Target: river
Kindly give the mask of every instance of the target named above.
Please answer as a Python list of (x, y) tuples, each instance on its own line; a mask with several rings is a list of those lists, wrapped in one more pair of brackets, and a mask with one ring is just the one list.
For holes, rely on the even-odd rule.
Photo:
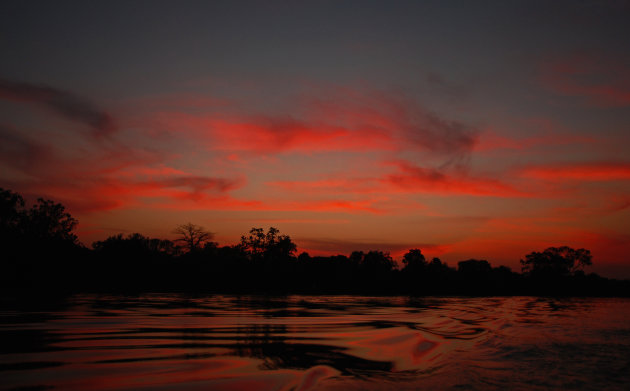
[(0, 390), (158, 390), (162, 391), (223, 390), (541, 390), (627, 390), (630, 385), (630, 299), (506, 297), (472, 298), (457, 297), (441, 298), (338, 296), (285, 296), (279, 297), (218, 295), (202, 296), (156, 294), (135, 296), (79, 295), (61, 301), (24, 304), (5, 302), (0, 310)]

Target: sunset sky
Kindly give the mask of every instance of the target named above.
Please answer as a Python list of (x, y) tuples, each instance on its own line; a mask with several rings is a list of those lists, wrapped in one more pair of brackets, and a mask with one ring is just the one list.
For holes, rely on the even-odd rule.
[(63, 203), (79, 221), (78, 234), (85, 245), (113, 234), (139, 232), (149, 236), (171, 238), (176, 225), (191, 222), (208, 228), (220, 244), (234, 244), (250, 227), (277, 227), (312, 255), (379, 249), (399, 258), (408, 248), (421, 248), (428, 257), (438, 256), (454, 267), (458, 261), (474, 257), (521, 270), (518, 261), (531, 251), (563, 245), (592, 250), (595, 265), (591, 270), (610, 277), (630, 277), (630, 1), (571, 1), (252, 1), (73, 1), (2, 1), (0, 13), (0, 186), (23, 194), (29, 201), (41, 196)]

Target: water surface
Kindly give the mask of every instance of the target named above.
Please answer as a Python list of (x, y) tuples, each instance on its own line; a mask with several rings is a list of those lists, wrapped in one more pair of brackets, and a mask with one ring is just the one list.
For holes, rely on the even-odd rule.
[(627, 390), (630, 383), (630, 299), (562, 299), (523, 297), (505, 298), (387, 298), (344, 296), (290, 296), (286, 297), (146, 295), (137, 297), (119, 296), (76, 296), (54, 306), (5, 304), (0, 312), (0, 389), (5, 390), (315, 390), (540, 390), (555, 389), (598, 390)]

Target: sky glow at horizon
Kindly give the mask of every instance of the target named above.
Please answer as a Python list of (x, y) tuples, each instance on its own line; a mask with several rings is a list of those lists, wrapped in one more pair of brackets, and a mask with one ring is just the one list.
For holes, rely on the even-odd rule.
[(277, 227), (311, 255), (348, 254), (353, 250), (384, 250), (399, 258), (409, 248), (421, 248), (428, 257), (438, 256), (453, 266), (460, 260), (475, 258), (521, 270), (517, 261), (530, 252), (563, 245), (592, 250), (596, 272), (609, 276), (630, 278), (630, 46), (630, 3), (625, 1), (403, 2), (183, 2), (24, 2), (4, 2), (0, 7), (0, 106), (0, 186), (33, 198), (41, 196), (63, 203), (80, 222), (78, 235), (85, 245), (118, 233), (139, 232), (148, 236), (172, 238), (175, 226), (189, 221), (213, 231), (219, 244), (233, 244), (252, 227)]

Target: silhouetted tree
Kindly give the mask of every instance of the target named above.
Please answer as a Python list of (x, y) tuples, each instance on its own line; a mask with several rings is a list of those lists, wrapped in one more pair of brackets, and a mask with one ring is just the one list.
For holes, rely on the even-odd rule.
[(286, 291), (295, 284), (294, 276), (297, 272), (297, 264), (295, 254), (297, 248), (288, 235), (280, 235), (278, 228), (270, 227), (266, 233), (262, 228), (252, 228), (247, 235), (241, 236), (241, 242), (238, 247), (248, 262), (247, 270), (242, 270), (242, 274), (247, 284), (257, 289), (265, 290)]
[[(256, 257), (260, 255), (265, 251), (266, 245), (266, 236), (263, 228), (251, 228), (248, 235), (241, 235), (241, 242), (240, 246), (244, 252), (248, 254), (251, 257)], [(273, 227), (269, 230), (276, 230)]]
[[(150, 251), (162, 253), (170, 255), (177, 255), (178, 251), (177, 247), (173, 241), (165, 239), (153, 238), (148, 240), (147, 246)], [(204, 247), (210, 243), (213, 242), (207, 242)]]
[(126, 237), (121, 234), (113, 235), (102, 241), (97, 241), (92, 244), (93, 249), (98, 253), (102, 253), (117, 258), (136, 257), (157, 254), (176, 255), (177, 251), (173, 241), (146, 237), (138, 233), (134, 233), (126, 236)]
[(178, 226), (173, 232), (179, 235), (175, 242), (183, 243), (188, 252), (192, 253), (202, 248), (206, 242), (210, 241), (213, 237), (213, 233), (206, 231), (204, 227), (198, 226), (189, 222), (189, 223)]
[(61, 204), (39, 198), (37, 202), (27, 213), (27, 231), (32, 239), (38, 241), (49, 241), (64, 242), (73, 244), (77, 244), (79, 238), (72, 232), (79, 222), (65, 211), (65, 207)]
[(312, 258), (310, 256), (308, 252), (303, 252), (299, 254), (297, 258), (298, 262), (303, 263), (305, 263), (311, 261)]
[(410, 249), (403, 257), (402, 261), (405, 266), (402, 271), (406, 273), (418, 273), (426, 268), (427, 264), (425, 257), (422, 253), (420, 249)]
[(349, 262), (358, 267), (363, 261), (365, 254), (363, 251), (354, 251), (350, 254), (349, 258)]
[(18, 249), (23, 246), (24, 236), (23, 238), (24, 221), (26, 214), (24, 207), (24, 199), (18, 194), (11, 191), (0, 188), (0, 249), (3, 253), (3, 258), (7, 259), (14, 259), (17, 255)]
[(470, 259), (468, 260), (458, 262), (457, 276), (456, 281), (456, 289), (458, 293), (469, 294), (490, 294), (493, 290), (494, 282), (492, 278), (492, 268), (489, 262), (485, 260)]
[(386, 273), (390, 272), (397, 266), (388, 252), (378, 251), (370, 251), (364, 255), (360, 265), (361, 268), (375, 274)]
[(592, 256), (589, 250), (583, 249), (576, 250), (566, 246), (560, 247), (550, 247), (541, 252), (533, 252), (526, 255), (525, 260), (521, 260), (522, 272), (527, 275), (536, 276), (564, 276), (573, 275), (576, 271), (581, 270), (585, 267), (592, 265)]
[(611, 280), (592, 274), (585, 274), (583, 269), (593, 263), (590, 251), (563, 246), (530, 253), (521, 261), (523, 275), (503, 266), (492, 268), (488, 261), (472, 259), (459, 262), (457, 271), (435, 257), (429, 263), (419, 249), (411, 249), (402, 257), (403, 269), (399, 271), (390, 254), (382, 251), (356, 251), (347, 256), (310, 256), (307, 252), (295, 257), (297, 248), (288, 235), (281, 235), (278, 229), (270, 227), (266, 233), (262, 228), (252, 228), (238, 245), (221, 247), (210, 241), (212, 234), (203, 228), (190, 223), (177, 227), (178, 242), (183, 243), (187, 252), (183, 254), (173, 241), (146, 237), (138, 233), (125, 236), (119, 234), (94, 243), (91, 251), (81, 246), (74, 232), (77, 222), (61, 204), (40, 198), (31, 208), (27, 208), (21, 195), (0, 188), (0, 291), (5, 292), (36, 293), (47, 292), (68, 293), (86, 290), (163, 291), (210, 291), (296, 293), (439, 294), (494, 295), (498, 294), (579, 295), (630, 295), (630, 281)]
[(20, 195), (11, 191), (0, 188), (0, 289), (15, 283), (18, 278), (20, 266), (19, 262), (23, 263), (25, 254), (24, 248), (26, 245), (23, 233), (23, 220), (25, 219), (24, 200)]
[(20, 195), (9, 190), (0, 189), (0, 256), (0, 285), (9, 290), (19, 286), (22, 289), (29, 289), (33, 292), (54, 287), (59, 291), (66, 289), (78, 273), (79, 260), (84, 259), (84, 250), (73, 231), (78, 222), (66, 211), (64, 206), (50, 200), (39, 198), (31, 208), (26, 209), (24, 200)]
[(353, 285), (363, 291), (376, 291), (383, 292), (387, 291), (391, 288), (393, 280), (393, 273), (396, 268), (396, 264), (388, 252), (378, 251), (370, 251), (366, 253), (360, 251), (356, 251), (350, 254), (348, 265), (359, 273), (355, 275)]
[[(133, 233), (125, 236), (121, 234), (111, 236), (102, 241), (97, 241), (92, 244), (93, 251), (94, 267), (98, 272), (92, 277), (95, 288), (106, 289), (138, 290), (155, 288), (164, 289), (168, 287), (173, 287), (179, 270), (171, 270), (167, 269), (172, 263), (173, 256), (177, 255), (177, 248), (174, 243), (168, 240), (147, 237), (138, 233)], [(111, 286), (112, 281), (116, 282), (115, 286)]]
[(10, 233), (12, 237), (20, 236), (26, 242), (30, 242), (31, 247), (43, 244), (41, 242), (63, 242), (78, 245), (77, 236), (72, 232), (78, 223), (65, 209), (64, 205), (40, 198), (29, 210), (24, 208), (25, 203), (20, 195), (9, 190), (0, 189), (0, 228), (5, 234)]
[(0, 229), (4, 233), (10, 232), (15, 232), (23, 217), (24, 213), (24, 200), (20, 194), (0, 188)]
[(492, 269), (491, 265), (488, 261), (484, 260), (469, 259), (469, 260), (462, 261), (458, 262), (458, 272), (461, 273), (473, 275), (486, 274), (490, 273)]
[(445, 271), (450, 269), (447, 264), (441, 261), (440, 258), (435, 257), (427, 264), (427, 268), (429, 272), (434, 273)]
[(252, 259), (259, 259), (263, 258), (272, 259), (285, 259), (293, 257), (295, 252), (297, 251), (297, 247), (292, 241), (288, 235), (280, 235), (278, 228), (270, 227), (266, 234), (262, 228), (254, 228), (250, 229), (249, 234), (241, 236), (241, 242), (240, 246), (245, 253)]

